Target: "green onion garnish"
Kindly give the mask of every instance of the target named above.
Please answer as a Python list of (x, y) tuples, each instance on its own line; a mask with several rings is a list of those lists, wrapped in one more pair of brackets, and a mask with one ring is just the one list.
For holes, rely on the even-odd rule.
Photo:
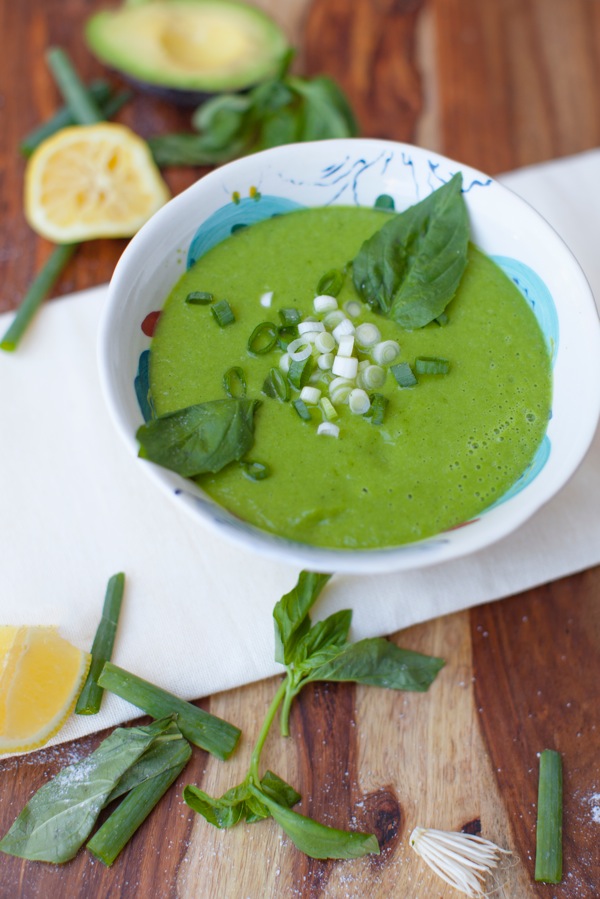
[(449, 320), (449, 317), (446, 312), (442, 312), (434, 321), (440, 326), (444, 326), (448, 324)]
[(318, 295), (325, 295), (337, 297), (343, 286), (345, 275), (343, 272), (337, 269), (332, 269), (323, 275), (319, 281), (316, 289)]
[(311, 421), (311, 414), (307, 406), (302, 399), (297, 399), (292, 402), (292, 405), (299, 416), (302, 420), (307, 421)]
[(275, 347), (278, 337), (278, 328), (273, 322), (265, 321), (256, 326), (249, 338), (247, 346), (249, 352), (255, 355), (263, 355), (268, 353)]
[(289, 400), (290, 394), (288, 381), (283, 374), (280, 369), (273, 367), (269, 371), (262, 388), (262, 392), (275, 399), (285, 402)]
[(235, 321), (235, 316), (227, 300), (223, 299), (211, 306), (211, 311), (218, 325), (223, 328), (229, 325)]
[(242, 398), (246, 396), (247, 386), (243, 370), (239, 367), (232, 367), (223, 375), (223, 387), (228, 397), (233, 398)]
[(76, 123), (84, 125), (93, 124), (103, 121), (104, 117), (98, 104), (80, 80), (67, 55), (61, 48), (53, 47), (46, 52), (46, 59), (58, 88), (71, 112)]
[(106, 661), (111, 659), (122, 601), (125, 581), (125, 577), (122, 572), (111, 577), (107, 585), (101, 619), (94, 638), (91, 650), (92, 661), (87, 677), (76, 704), (75, 713), (82, 715), (95, 714), (99, 712), (104, 690), (97, 684), (97, 679)]
[(448, 373), (450, 365), (448, 360), (443, 359), (436, 357), (420, 357), (415, 360), (415, 369), (418, 374), (432, 374), (436, 375)]
[(185, 302), (192, 305), (208, 305), (212, 302), (214, 298), (212, 293), (201, 291), (193, 291), (188, 293), (185, 299)]
[(298, 330), (296, 326), (280, 326), (278, 329), (277, 345), (285, 352), (292, 341), (298, 338)]
[(544, 750), (540, 756), (536, 842), (535, 880), (548, 883), (558, 883), (562, 880), (562, 761), (559, 753), (552, 750)]
[(242, 472), (248, 479), (255, 481), (263, 480), (270, 476), (270, 468), (266, 465), (262, 463), (254, 461), (247, 461), (245, 462), (241, 462), (240, 465)]
[(156, 719), (173, 714), (177, 714), (177, 726), (186, 739), (211, 753), (221, 760), (227, 759), (236, 748), (241, 732), (237, 727), (225, 721), (114, 665), (110, 662), (106, 662), (98, 678), (98, 684), (136, 706)]
[(404, 388), (411, 387), (417, 384), (417, 380), (410, 366), (407, 362), (403, 362), (391, 366), (390, 370), (394, 376), (400, 388)]
[(284, 308), (279, 310), (279, 315), (283, 326), (286, 327), (297, 325), (301, 320), (301, 315), (299, 310), (295, 308)]
[(372, 424), (378, 426), (383, 423), (389, 402), (388, 398), (381, 394), (374, 393), (370, 396), (371, 404), (370, 408), (367, 414)]
[(126, 797), (87, 843), (86, 848), (98, 859), (110, 867), (124, 847), (155, 806), (179, 775), (187, 763), (191, 755), (191, 749), (187, 740), (180, 739), (161, 744), (168, 766), (164, 770), (133, 788)]
[(312, 357), (309, 356), (301, 360), (292, 360), (288, 372), (288, 378), (293, 387), (299, 390), (307, 384), (313, 369), (313, 364)]
[(0, 342), (0, 349), (10, 352), (15, 350), (33, 317), (44, 299), (50, 291), (75, 251), (77, 244), (58, 244), (30, 286), (11, 324)]

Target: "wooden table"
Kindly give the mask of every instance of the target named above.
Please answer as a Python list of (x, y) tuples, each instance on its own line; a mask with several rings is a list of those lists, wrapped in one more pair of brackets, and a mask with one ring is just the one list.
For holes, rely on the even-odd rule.
[[(270, 739), (264, 761), (298, 787), (304, 798), (301, 810), (341, 828), (353, 820), (380, 837), (382, 855), (345, 863), (309, 860), (284, 841), (272, 821), (219, 833), (182, 804), (181, 786), (191, 781), (216, 794), (241, 779), (249, 747), (275, 686), (273, 680), (202, 700), (200, 705), (241, 725), (247, 737), (235, 759), (225, 766), (198, 750), (179, 784), (169, 792), (110, 870), (83, 853), (62, 868), (0, 856), (0, 899), (42, 899), (110, 896), (194, 899), (263, 899), (267, 897), (439, 899), (458, 895), (432, 875), (408, 847), (407, 836), (416, 824), (478, 831), (515, 852), (501, 873), (497, 897), (591, 899), (600, 895), (598, 796), (600, 789), (600, 650), (599, 569), (593, 569), (496, 603), (421, 625), (393, 637), (403, 645), (446, 657), (447, 665), (429, 694), (404, 694), (345, 686), (306, 688), (292, 715), (292, 740)], [(300, 49), (297, 65), (306, 73), (328, 72), (339, 80), (356, 108), (364, 134), (423, 144), (493, 174), (600, 145), (600, 4), (591, 0), (426, 0), (264, 0)], [(81, 23), (103, 0), (4, 0), (2, 7), (2, 234), (0, 311), (14, 307), (50, 249), (27, 228), (22, 212), (23, 162), (16, 151), (20, 136), (55, 110), (58, 100), (42, 56), (51, 43), (66, 47), (86, 80), (103, 71), (81, 42)], [(538, 752), (547, 746), (562, 751), (565, 765), (565, 877), (560, 886), (536, 885), (533, 880)], [(72, 757), (94, 749), (102, 734), (83, 741), (0, 764), (0, 833), (4, 833), (32, 792)], [(57, 288), (57, 295), (108, 280), (125, 242), (101, 241), (80, 248)], [(139, 95), (119, 117), (144, 135), (188, 127), (188, 113)], [(183, 168), (166, 173), (173, 191), (182, 190), (201, 173)]]

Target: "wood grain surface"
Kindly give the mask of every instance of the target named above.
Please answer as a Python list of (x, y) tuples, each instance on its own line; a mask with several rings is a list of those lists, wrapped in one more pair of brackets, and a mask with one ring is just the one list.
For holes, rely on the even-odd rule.
[[(293, 710), (289, 740), (271, 734), (263, 761), (297, 787), (304, 797), (298, 810), (343, 828), (353, 823), (378, 835), (382, 855), (350, 862), (314, 861), (297, 852), (271, 821), (220, 833), (188, 809), (181, 797), (183, 784), (191, 782), (216, 795), (241, 780), (251, 746), (278, 681), (270, 680), (203, 700), (199, 705), (240, 724), (245, 733), (239, 751), (226, 766), (198, 750), (184, 774), (151, 815), (110, 870), (83, 853), (60, 868), (0, 855), (0, 899), (133, 899), (259, 899), (397, 897), (401, 899), (451, 899), (459, 894), (433, 876), (408, 847), (408, 835), (417, 824), (482, 833), (512, 851), (493, 886), (502, 899), (594, 899), (600, 895), (600, 608), (600, 569), (593, 569), (499, 602), (412, 628), (391, 638), (401, 645), (444, 656), (448, 663), (429, 693), (420, 695), (338, 685), (307, 687)], [(363, 134), (423, 144), (493, 174), (600, 145), (600, 4), (594, 0), (389, 0), (262, 0), (299, 48), (296, 67), (309, 75), (327, 71), (343, 85), (356, 109)], [(16, 149), (21, 136), (55, 110), (59, 101), (44, 64), (44, 49), (53, 44), (65, 46), (85, 79), (105, 74), (82, 43), (82, 23), (102, 0), (2, 0), (0, 26), (5, 39), (0, 60), (1, 116), (0, 311), (14, 308), (50, 247), (30, 231), (22, 215), (23, 162)], [(538, 753), (547, 746), (562, 751), (565, 767), (565, 877), (558, 886), (535, 884), (533, 877)], [(0, 833), (4, 833), (34, 790), (67, 763), (89, 753), (104, 735), (0, 762)], [(105, 240), (87, 244), (78, 251), (54, 292), (59, 295), (108, 280), (126, 242)], [(141, 94), (118, 117), (144, 136), (189, 127), (189, 113)], [(200, 176), (199, 170), (174, 169), (165, 174), (176, 193)]]

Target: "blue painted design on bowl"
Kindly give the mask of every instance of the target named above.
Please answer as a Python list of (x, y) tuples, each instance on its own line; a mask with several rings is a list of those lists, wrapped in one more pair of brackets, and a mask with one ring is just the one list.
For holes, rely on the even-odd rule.
[(196, 231), (189, 247), (186, 266), (188, 271), (202, 255), (231, 235), (231, 233), (240, 228), (275, 216), (303, 208), (302, 204), (286, 198), (267, 195), (262, 195), (258, 197), (246, 197), (224, 205), (203, 222)]
[(525, 264), (511, 257), (499, 256), (491, 256), (493, 260), (517, 286), (532, 309), (545, 338), (551, 357), (552, 364), (554, 365), (558, 348), (559, 334), (558, 316), (552, 296), (547, 286), (535, 271)]

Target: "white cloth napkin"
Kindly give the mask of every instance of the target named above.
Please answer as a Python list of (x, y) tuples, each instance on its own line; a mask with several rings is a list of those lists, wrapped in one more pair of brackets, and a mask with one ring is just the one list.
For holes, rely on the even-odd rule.
[[(250, 555), (214, 536), (184, 514), (144, 476), (115, 433), (100, 392), (96, 364), (96, 331), (107, 289), (103, 286), (46, 304), (16, 354), (0, 354), (0, 624), (56, 624), (64, 637), (88, 650), (98, 622), (108, 578), (119, 570), (126, 573), (126, 591), (113, 662), (186, 698), (196, 698), (270, 676), (281, 670), (273, 659), (272, 605), (295, 584), (298, 570)], [(354, 609), (353, 637), (390, 634), (409, 625), (511, 594), (600, 563), (600, 440), (598, 436), (580, 469), (558, 496), (515, 534), (476, 555), (420, 571), (365, 577), (334, 576), (315, 613), (320, 617), (340, 608)], [(595, 151), (514, 172), (500, 179), (536, 207), (553, 225), (578, 258), (596, 294), (600, 298), (600, 151)], [(63, 742), (135, 717), (139, 711), (107, 693), (100, 714), (88, 717), (72, 716), (53, 742)], [(11, 315), (0, 316), (0, 333), (8, 326)]]

